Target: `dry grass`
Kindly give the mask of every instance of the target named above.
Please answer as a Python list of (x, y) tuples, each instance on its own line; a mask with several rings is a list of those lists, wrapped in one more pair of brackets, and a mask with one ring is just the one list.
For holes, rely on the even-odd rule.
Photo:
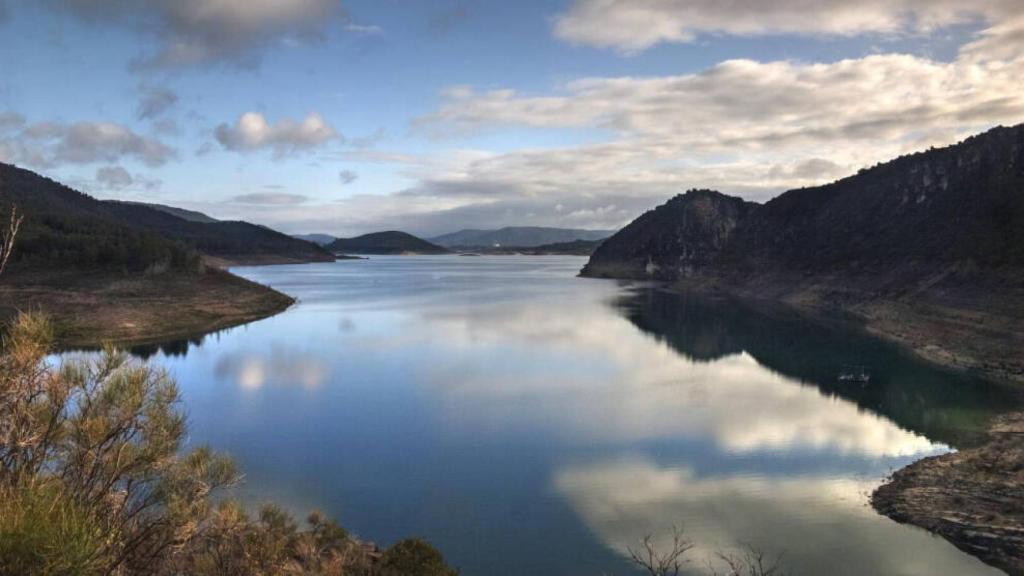
[(295, 302), (292, 298), (271, 289), (216, 269), (209, 269), (203, 274), (122, 275), (66, 273), (37, 274), (5, 277), (0, 286), (0, 316), (12, 317), (19, 311), (44, 313), (54, 320), (59, 345), (67, 347), (93, 347), (104, 343), (123, 344), (142, 344), (169, 340), (227, 328), (276, 314)]

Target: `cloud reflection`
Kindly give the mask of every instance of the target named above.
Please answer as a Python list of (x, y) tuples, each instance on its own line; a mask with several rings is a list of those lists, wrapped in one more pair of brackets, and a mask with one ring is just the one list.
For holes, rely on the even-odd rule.
[[(567, 467), (556, 473), (554, 485), (594, 533), (610, 548), (623, 552), (647, 535), (653, 535), (658, 546), (667, 546), (674, 525), (682, 525), (696, 548), (687, 555), (698, 572), (717, 551), (732, 552), (750, 544), (772, 554), (782, 553), (787, 571), (796, 574), (999, 574), (921, 530), (908, 530), (870, 510), (866, 495), (876, 486), (876, 481), (815, 475), (774, 477), (742, 474), (702, 477), (690, 469), (661, 466), (649, 460), (636, 458)], [(914, 549), (927, 549), (929, 554), (908, 554)]]
[(267, 385), (297, 385), (307, 390), (315, 390), (321, 387), (329, 378), (331, 374), (330, 368), (323, 358), (314, 354), (275, 344), (267, 353), (263, 351), (246, 352), (242, 351), (223, 354), (218, 359), (213, 370), (218, 380), (231, 382), (245, 390), (258, 390)]
[[(579, 440), (613, 442), (689, 437), (708, 438), (729, 452), (818, 450), (871, 457), (900, 457), (941, 452), (948, 448), (903, 429), (890, 420), (860, 409), (852, 402), (824, 394), (815, 387), (797, 382), (764, 368), (748, 353), (735, 354), (710, 362), (694, 362), (639, 333), (626, 319), (613, 315), (572, 315), (556, 304), (524, 304), (505, 308), (473, 307), (454, 312), (434, 312), (421, 326), (448, 348), (465, 348), (464, 361), (431, 366), (430, 381), (444, 391), (451, 419), (467, 426), (493, 430), (499, 424), (512, 430), (519, 426), (539, 427)], [(503, 359), (494, 364), (480, 362), (478, 355), (500, 349)], [(532, 364), (516, 364), (521, 353)]]

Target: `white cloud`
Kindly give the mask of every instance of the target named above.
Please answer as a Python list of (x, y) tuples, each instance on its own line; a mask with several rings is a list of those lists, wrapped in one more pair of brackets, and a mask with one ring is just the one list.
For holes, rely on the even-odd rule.
[[(444, 91), (442, 106), (416, 121), (415, 126), (438, 137), (509, 128), (584, 130), (605, 140), (564, 148), (522, 149), (500, 154), (465, 155), (457, 166), (439, 167), (404, 194), (461, 200), (467, 205), (459, 213), (487, 211), (495, 221), (503, 212), (528, 204), (545, 214), (549, 225), (567, 224), (566, 215), (594, 216), (572, 224), (596, 227), (618, 225), (675, 193), (691, 188), (711, 188), (761, 201), (785, 190), (828, 182), (878, 162), (935, 145), (944, 145), (997, 124), (1015, 124), (1024, 120), (1024, 92), (1020, 88), (1024, 70), (1024, 18), (987, 28), (950, 63), (906, 54), (882, 54), (828, 63), (780, 61), (729, 60), (697, 73), (657, 77), (595, 77), (571, 81), (546, 94), (527, 94), (505, 89), (482, 91), (460, 86)], [(625, 212), (618, 218), (600, 217), (599, 208), (614, 204)], [(571, 208), (558, 212), (551, 209), (558, 204)]]
[(101, 25), (125, 25), (146, 35), (154, 35), (161, 41), (157, 53), (143, 55), (138, 64), (144, 66), (174, 66), (220, 62), (245, 65), (255, 64), (264, 48), (285, 39), (314, 40), (320, 37), (325, 24), (344, 13), (338, 0), (47, 0), (56, 8)]
[(297, 152), (314, 148), (340, 137), (339, 133), (318, 114), (312, 113), (299, 123), (290, 119), (282, 119), (274, 124), (269, 124), (262, 114), (255, 112), (248, 112), (239, 117), (234, 125), (222, 124), (215, 129), (215, 137), (223, 147), (230, 150), (247, 151), (262, 149), (272, 149), (278, 158)]
[(744, 36), (791, 34), (818, 36), (853, 36), (871, 33), (892, 34), (924, 33), (952, 25), (972, 22), (981, 19), (993, 22), (1020, 14), (1021, 6), (1019, 0), (975, 0), (969, 3), (958, 0), (862, 0), (855, 2), (844, 0), (764, 0), (733, 2), (717, 0), (576, 0), (568, 10), (555, 19), (554, 30), (558, 38), (579, 44), (615, 48), (626, 53), (639, 52), (659, 43), (693, 42), (701, 34), (722, 34)]
[(79, 122), (67, 124), (58, 122), (41, 122), (29, 124), (20, 116), (8, 114), (6, 123), (0, 118), (0, 159), (35, 168), (51, 168), (65, 164), (113, 163), (125, 159), (134, 159), (152, 167), (160, 166), (177, 157), (175, 150), (158, 139), (141, 135), (120, 124), (109, 122)]

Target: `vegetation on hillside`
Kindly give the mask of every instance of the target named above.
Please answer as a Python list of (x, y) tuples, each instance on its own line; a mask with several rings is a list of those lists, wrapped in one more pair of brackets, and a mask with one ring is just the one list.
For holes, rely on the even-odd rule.
[(101, 201), (30, 171), (0, 163), (0, 212), (15, 203), (25, 218), (18, 252), (11, 260), (11, 267), (23, 270), (79, 269), (136, 272), (150, 270), (192, 271), (198, 268), (200, 254), (236, 261), (330, 261), (331, 255), (315, 244), (296, 239), (265, 227), (245, 222), (202, 222), (185, 219), (161, 209), (139, 204)]
[(49, 321), (40, 316), (22, 315), (8, 328), (0, 343), (0, 575), (218, 575), (401, 575), (446, 576), (456, 574), (430, 545), (418, 540), (403, 541), (382, 552), (356, 539), (332, 521), (314, 512), (304, 528), (277, 506), (267, 505), (251, 516), (239, 503), (223, 498), (222, 491), (241, 479), (230, 459), (205, 447), (185, 449), (186, 421), (181, 411), (177, 387), (167, 374), (112, 349), (95, 359), (67, 361), (56, 367), (46, 361), (52, 339)]

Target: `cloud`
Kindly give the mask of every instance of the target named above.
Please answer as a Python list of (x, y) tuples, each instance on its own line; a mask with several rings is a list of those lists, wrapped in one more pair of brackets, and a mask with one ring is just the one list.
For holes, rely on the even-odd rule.
[(439, 7), (430, 17), (427, 23), (429, 32), (433, 35), (439, 37), (444, 37), (463, 24), (472, 17), (473, 10), (476, 6), (474, 0), (448, 0), (447, 3)]
[(285, 40), (312, 41), (321, 37), (326, 23), (344, 14), (339, 0), (47, 0), (52, 7), (97, 24), (126, 26), (146, 36), (155, 36), (159, 41), (157, 52), (141, 56), (137, 63), (141, 67), (167, 67), (214, 63), (250, 66), (257, 64), (263, 50)]
[[(414, 121), (414, 128), (439, 138), (506, 129), (577, 130), (601, 141), (560, 148), (521, 149), (499, 154), (466, 155), (454, 164), (436, 167), (403, 194), (462, 201), (453, 213), (490, 213), (492, 222), (507, 211), (521, 218), (534, 211), (545, 224), (567, 223), (571, 214), (582, 227), (612, 226), (620, 213), (600, 209), (614, 204), (629, 219), (672, 194), (692, 187), (708, 187), (759, 201), (788, 189), (824, 183), (856, 172), (860, 168), (934, 145), (944, 145), (997, 124), (1015, 124), (1024, 120), (1024, 95), (1019, 86), (1024, 73), (1024, 18), (986, 29), (950, 62), (902, 54), (882, 54), (827, 63), (780, 61), (728, 60), (697, 73), (654, 77), (594, 77), (570, 81), (547, 93), (531, 94), (505, 89), (480, 91), (464, 86), (446, 90), (438, 110)], [(555, 214), (550, 208), (559, 204), (567, 208)]]
[(305, 203), (309, 200), (306, 196), (297, 194), (285, 193), (251, 193), (233, 197), (230, 201), (236, 203), (243, 204), (271, 206), (291, 206)]
[(120, 124), (109, 122), (78, 122), (69, 124), (56, 122), (41, 122), (29, 124), (19, 115), (7, 115), (6, 122), (0, 119), (0, 157), (9, 161), (37, 168), (50, 168), (66, 164), (114, 163), (124, 159), (134, 159), (152, 167), (160, 166), (177, 157), (177, 151), (155, 138), (143, 136)]
[(339, 178), (342, 185), (345, 186), (350, 184), (354, 182), (358, 179), (358, 175), (356, 172), (349, 170), (343, 170), (339, 172)]
[(147, 86), (140, 86), (141, 93), (139, 102), (136, 110), (137, 116), (140, 120), (154, 119), (160, 116), (170, 109), (178, 102), (179, 98), (175, 92), (167, 88)]
[(106, 166), (98, 169), (96, 173), (95, 179), (99, 185), (109, 190), (121, 190), (130, 186), (134, 183), (134, 179), (129, 172), (122, 167), (118, 166)]
[(123, 167), (115, 165), (101, 167), (96, 170), (94, 181), (83, 183), (88, 189), (107, 192), (118, 192), (129, 190), (154, 191), (162, 186), (162, 181), (158, 179), (152, 179), (136, 174), (132, 174)]
[(300, 122), (287, 119), (282, 119), (272, 125), (268, 123), (262, 114), (255, 112), (248, 112), (239, 117), (234, 125), (222, 124), (215, 129), (215, 137), (225, 149), (237, 151), (249, 151), (261, 149), (271, 149), (278, 158), (314, 148), (340, 137), (339, 133), (318, 114), (312, 113)]
[[(444, 91), (440, 106), (414, 122), (414, 130), (438, 138), (438, 151), (416, 154), (398, 150), (348, 148), (333, 155), (346, 165), (384, 164), (409, 185), (391, 194), (353, 195), (339, 200), (261, 212), (253, 209), (251, 217), (294, 231), (317, 229), (345, 236), (393, 227), (431, 236), (467, 226), (496, 227), (527, 224), (581, 228), (617, 228), (676, 193), (702, 186), (762, 202), (788, 189), (825, 183), (905, 153), (951, 143), (995, 125), (1024, 122), (1024, 95), (1019, 86), (1024, 73), (1024, 17), (982, 30), (949, 61), (902, 54), (881, 54), (830, 62), (730, 60), (693, 73), (663, 76), (590, 77), (571, 80), (542, 93), (457, 87)], [(514, 129), (519, 142), (525, 129), (566, 134), (579, 144), (512, 149), (500, 152), (442, 146), (450, 136)]]
[(381, 35), (385, 32), (380, 26), (374, 25), (362, 25), (353, 23), (349, 23), (344, 26), (345, 31), (358, 35), (365, 36), (372, 36)]
[(569, 9), (554, 19), (554, 32), (558, 38), (579, 44), (616, 49), (625, 53), (636, 53), (662, 42), (670, 43), (693, 42), (702, 34), (722, 34), (740, 36), (791, 34), (814, 36), (854, 36), (872, 33), (889, 35), (926, 33), (948, 26), (982, 20), (993, 22), (1020, 14), (1019, 0), (978, 0), (968, 3), (957, 0), (867, 0), (855, 2), (844, 0), (769, 0), (753, 2), (723, 2), (719, 0), (576, 0)]
[(26, 120), (22, 115), (12, 112), (2, 112), (0, 115), (0, 134), (7, 130), (19, 128), (25, 124)]

